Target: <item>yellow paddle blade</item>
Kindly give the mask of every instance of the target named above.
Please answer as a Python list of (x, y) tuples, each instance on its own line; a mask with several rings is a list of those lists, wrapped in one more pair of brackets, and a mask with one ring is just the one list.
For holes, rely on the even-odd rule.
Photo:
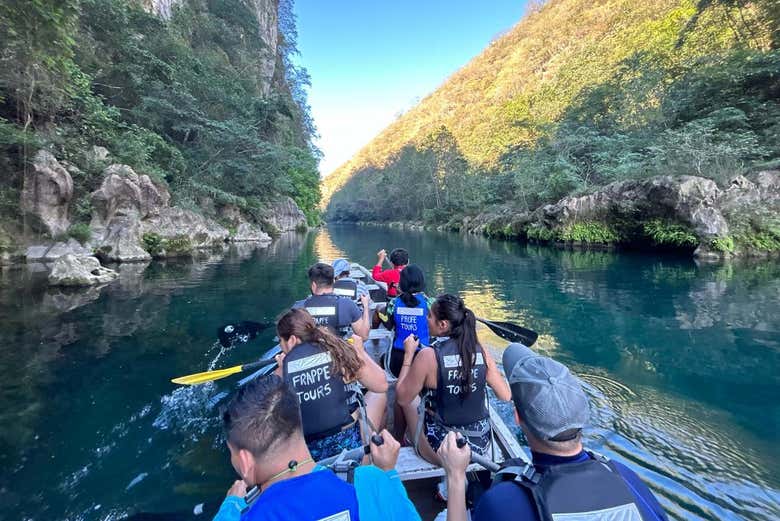
[(198, 373), (172, 379), (171, 382), (176, 384), (185, 385), (196, 385), (224, 378), (243, 371), (243, 365), (233, 367), (217, 370)]
[(385, 314), (381, 312), (377, 312), (377, 313), (379, 317), (383, 322), (387, 322), (388, 318), (389, 317)]

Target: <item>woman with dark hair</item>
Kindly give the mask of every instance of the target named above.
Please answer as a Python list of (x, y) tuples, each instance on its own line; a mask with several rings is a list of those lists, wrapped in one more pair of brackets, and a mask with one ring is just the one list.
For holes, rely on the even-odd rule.
[[(479, 344), (476, 333), (476, 317), (458, 296), (444, 293), (435, 300), (428, 315), (428, 328), (431, 336), (441, 337), (432, 347), (422, 349), (414, 356), (420, 342), (410, 335), (404, 342), (404, 358), (396, 389), (397, 401), (404, 409), (407, 423), (413, 431), (411, 436), (420, 455), (434, 464), (441, 464), (436, 452), (448, 431), (457, 431), (468, 440), (472, 450), (481, 455), (486, 455), (490, 447), (490, 428), (486, 392), (487, 384), (493, 389), (499, 400), (511, 400), (511, 392), (508, 384), (499, 371), (491, 354)], [(422, 423), (418, 426), (418, 416), (411, 402), (423, 391), (424, 409)], [(419, 436), (424, 427), (425, 436)]]
[(389, 302), (386, 309), (387, 318), (386, 325), (395, 330), (395, 336), (389, 355), (388, 368), (395, 377), (399, 376), (404, 357), (404, 340), (411, 335), (416, 335), (424, 345), (429, 345), (429, 334), (427, 320), (427, 314), (433, 299), (425, 295), (425, 278), (422, 270), (418, 265), (410, 264), (402, 271), (400, 277), (400, 284), (401, 294)]
[(385, 411), (387, 384), (385, 373), (365, 352), (361, 338), (354, 335), (352, 345), (338, 337), (324, 326), (318, 327), (310, 314), (303, 308), (289, 310), (279, 320), (276, 328), (283, 354), (277, 355), (280, 366), (278, 373), (296, 393), (299, 399), (305, 440), (315, 461), (335, 455), (346, 449), (355, 448), (363, 444), (363, 438), (369, 438), (370, 432), (361, 432), (352, 383), (357, 383), (368, 390), (365, 396), (366, 414), (375, 430), (381, 429)]

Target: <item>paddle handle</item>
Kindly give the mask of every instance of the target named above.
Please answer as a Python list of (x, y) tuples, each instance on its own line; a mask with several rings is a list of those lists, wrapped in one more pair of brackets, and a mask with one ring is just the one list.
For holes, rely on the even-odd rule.
[(275, 358), (271, 358), (266, 360), (262, 360), (242, 365), (242, 372), (250, 370), (254, 370), (276, 364), (277, 363)]
[[(472, 451), (471, 454), (471, 462), (477, 464), (490, 471), (494, 473), (500, 470), (500, 466), (494, 462)], [(456, 441), (457, 448), (463, 448), (469, 443), (465, 437), (458, 437)]]

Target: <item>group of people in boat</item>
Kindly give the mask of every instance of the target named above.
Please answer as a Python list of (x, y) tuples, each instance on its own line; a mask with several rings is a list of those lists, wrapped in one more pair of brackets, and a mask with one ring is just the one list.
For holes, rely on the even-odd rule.
[[(446, 477), (438, 492), (447, 503), (447, 520), (561, 519), (646, 521), (667, 519), (658, 501), (630, 468), (583, 449), (582, 430), (589, 418), (589, 401), (577, 378), (563, 365), (518, 343), (510, 344), (503, 353), (504, 377), (490, 352), (478, 342), (475, 315), (454, 293), (428, 297), (423, 269), (409, 262), (408, 252), (399, 248), (390, 252), (391, 269), (382, 270), (387, 252), (380, 250), (371, 278), (387, 284), (388, 304), (373, 309), (366, 284), (350, 277), (351, 263), (341, 258), (331, 264), (317, 263), (308, 270), (311, 295), (280, 316), (276, 327), (281, 350), (275, 374), (256, 378), (239, 390), (222, 415), (232, 465), (241, 478), (233, 484), (215, 520), (321, 520), (420, 519), (395, 470), (401, 443), (412, 446), (423, 459), (444, 469)], [(491, 455), (491, 427), (486, 388), (490, 387), (498, 400), (513, 402), (517, 420), (531, 448), (533, 464), (525, 466), (519, 460), (505, 462), (495, 481), (467, 511), (466, 471), (473, 454)], [(367, 460), (345, 481), (316, 463), (366, 444)], [(378, 362), (365, 349), (372, 325), (395, 331), (389, 351)], [(388, 410), (393, 410), (394, 434), (384, 428)]]

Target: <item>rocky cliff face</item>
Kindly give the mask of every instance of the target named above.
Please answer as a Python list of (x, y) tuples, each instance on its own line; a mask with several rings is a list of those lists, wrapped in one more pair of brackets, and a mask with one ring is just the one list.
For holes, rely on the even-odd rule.
[[(262, 79), (261, 86), (263, 96), (270, 94), (272, 85), (278, 74), (277, 68), (281, 66), (281, 58), (279, 54), (280, 37), (279, 30), (279, 0), (242, 0), (254, 14), (257, 22), (259, 34), (265, 45), (263, 50), (257, 58)], [(170, 19), (175, 8), (189, 0), (139, 0), (141, 4), (147, 11), (155, 14), (165, 20)]]
[(450, 223), (449, 227), (487, 235), (517, 236), (532, 241), (587, 247), (591, 246), (642, 245), (688, 249), (701, 259), (713, 259), (734, 256), (763, 256), (780, 254), (780, 171), (763, 171), (748, 177), (738, 176), (724, 190), (711, 180), (694, 176), (664, 176), (613, 183), (593, 193), (576, 197), (572, 196), (529, 212), (520, 213), (507, 208), (491, 211), (460, 223)]

